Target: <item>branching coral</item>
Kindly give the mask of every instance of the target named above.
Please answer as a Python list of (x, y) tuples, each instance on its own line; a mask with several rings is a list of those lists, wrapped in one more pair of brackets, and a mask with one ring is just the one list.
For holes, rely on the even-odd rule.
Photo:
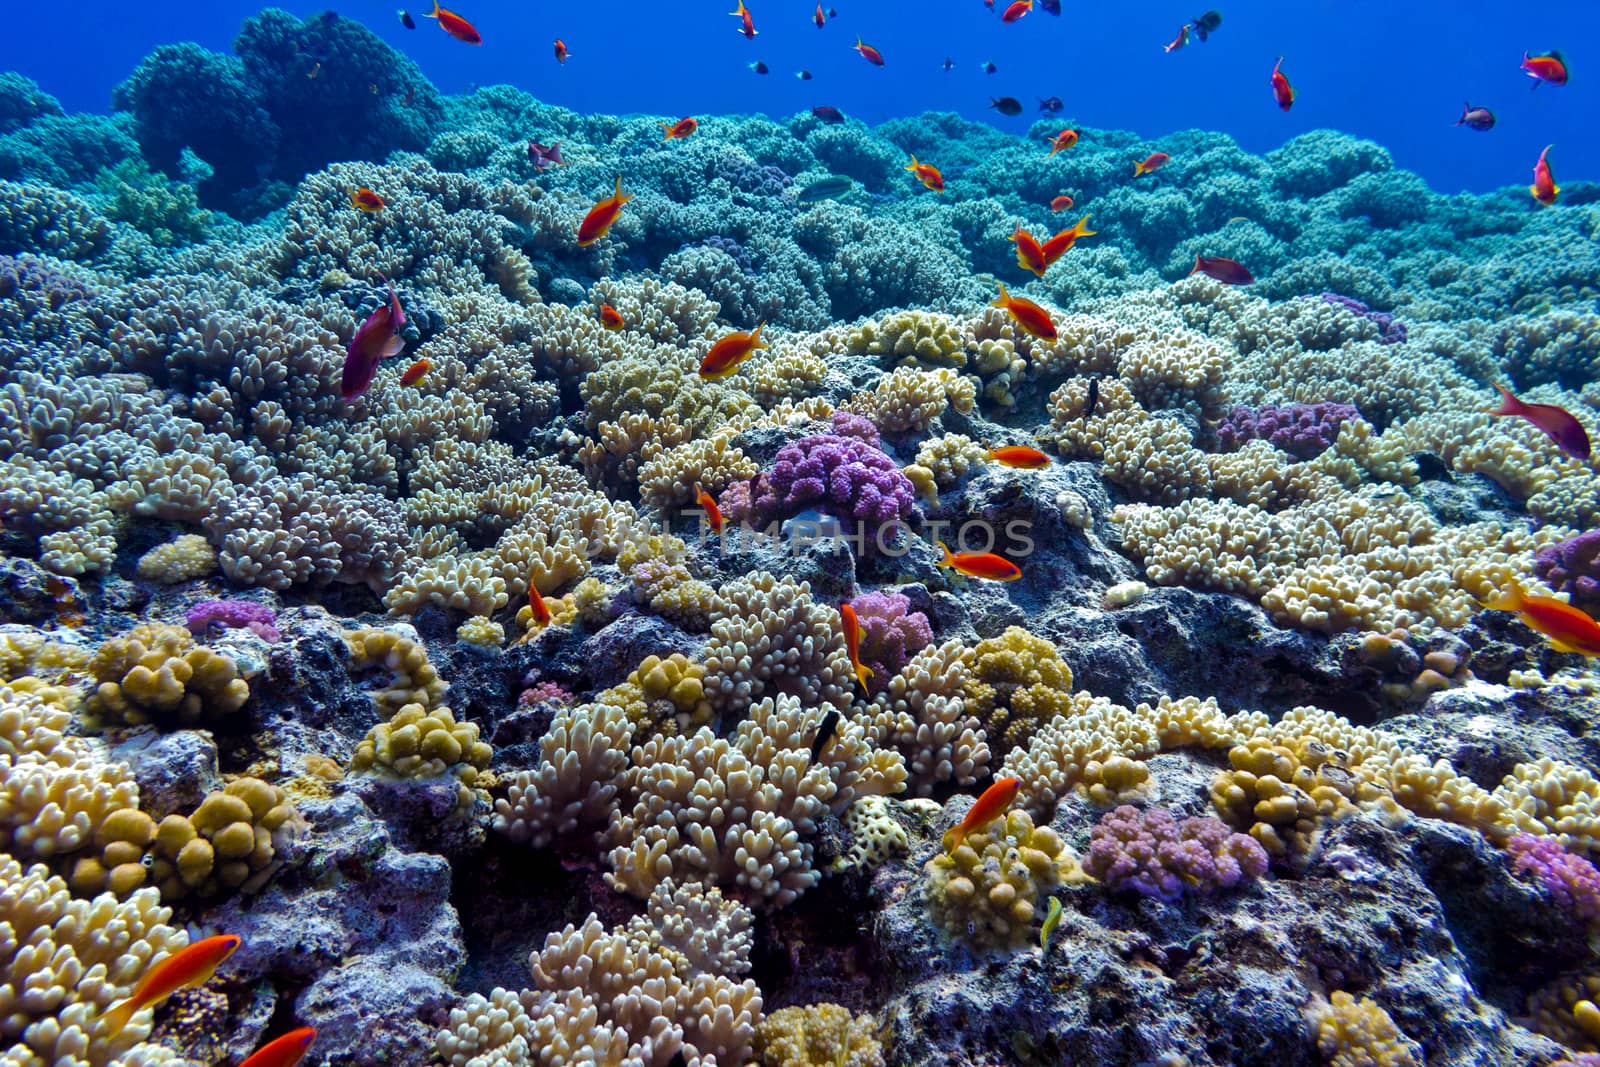
[(125, 636), (105, 642), (90, 661), (87, 669), (98, 685), (85, 706), (85, 714), (101, 725), (140, 725), (153, 722), (173, 726), (190, 726), (203, 723), (217, 730), (238, 732), (246, 726), (237, 716), (251, 696), (248, 681), (240, 676), (236, 662), (226, 655), (195, 645), (187, 630), (162, 624), (143, 624)]
[(1254, 838), (1233, 832), (1215, 818), (1187, 818), (1180, 821), (1163, 809), (1139, 810), (1124, 804), (1102, 817), (1091, 832), (1090, 850), (1083, 862), (1083, 870), (1115, 890), (1124, 890), (1174, 903), (1187, 891), (1204, 892), (1221, 888), (1231, 888), (1260, 877), (1267, 870), (1267, 853)]

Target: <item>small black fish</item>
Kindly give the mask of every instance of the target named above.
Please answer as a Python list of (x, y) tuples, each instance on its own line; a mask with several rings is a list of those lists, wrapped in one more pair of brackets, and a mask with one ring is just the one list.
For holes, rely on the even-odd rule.
[(986, 61), (981, 65), (981, 69), (987, 74), (991, 75), (997, 72), (997, 65), (992, 61)]
[(750, 64), (748, 68), (758, 75), (764, 75), (769, 73), (769, 69), (765, 63), (759, 60)]
[(819, 759), (822, 752), (834, 735), (836, 731), (840, 720), (840, 716), (837, 710), (830, 709), (825, 715), (818, 728), (816, 736), (811, 748), (811, 759), (814, 764)]
[(830, 19), (838, 18), (838, 14), (835, 8), (831, 7), (827, 9), (827, 17)]
[(796, 72), (795, 76), (801, 81), (811, 80), (813, 76), (809, 70), (801, 70)]
[(1202, 44), (1207, 41), (1209, 34), (1217, 29), (1222, 22), (1222, 14), (1213, 8), (1191, 21)]
[(826, 105), (813, 107), (812, 113), (815, 117), (827, 124), (839, 124), (845, 122), (845, 116), (837, 108)]
[(1039, 110), (1044, 113), (1055, 114), (1061, 112), (1064, 108), (1064, 104), (1060, 97), (1056, 96), (1039, 100)]
[(953, 58), (947, 56), (940, 68), (946, 72), (949, 72), (953, 70), (955, 66)]
[(403, 9), (399, 9), (397, 14), (402, 25), (409, 30), (415, 30), (416, 24), (410, 13)]
[(1081, 418), (1087, 419), (1092, 416), (1097, 405), (1099, 388), (1099, 377), (1090, 379), (1087, 398)]
[(996, 110), (1003, 115), (1010, 116), (1019, 115), (1023, 109), (1021, 102), (1015, 98), (1007, 96), (998, 98), (991, 98), (990, 108)]
[(1050, 14), (1059, 16), (1062, 11), (1060, 0), (1038, 0), (1038, 6), (1044, 11)]

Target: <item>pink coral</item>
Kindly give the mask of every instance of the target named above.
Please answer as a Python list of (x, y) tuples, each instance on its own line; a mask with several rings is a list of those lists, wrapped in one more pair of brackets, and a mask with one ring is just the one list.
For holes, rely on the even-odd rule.
[(1542, 885), (1557, 905), (1587, 922), (1600, 921), (1600, 873), (1590, 861), (1581, 856), (1568, 852), (1556, 837), (1538, 836), (1523, 833), (1515, 835), (1507, 842), (1506, 849), (1513, 857), (1513, 869), (1517, 874), (1531, 875)]
[(1142, 813), (1130, 805), (1123, 805), (1106, 814), (1092, 830), (1089, 854), (1083, 868), (1113, 890), (1129, 890), (1171, 903), (1179, 900), (1186, 890), (1205, 892), (1220, 888), (1231, 888), (1258, 878), (1268, 869), (1267, 853), (1253, 837), (1233, 831), (1215, 817), (1177, 819), (1165, 809), (1152, 809)]
[(911, 655), (932, 643), (932, 630), (929, 620), (923, 613), (910, 611), (910, 600), (901, 593), (869, 592), (850, 601), (860, 621), (862, 634), (859, 650), (862, 662), (874, 672), (873, 685), (876, 690), (886, 684), (888, 678), (902, 670)]

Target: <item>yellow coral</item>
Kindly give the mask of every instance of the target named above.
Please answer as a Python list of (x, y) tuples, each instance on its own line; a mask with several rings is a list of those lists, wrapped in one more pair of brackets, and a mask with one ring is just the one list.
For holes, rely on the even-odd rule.
[(426, 651), (418, 642), (391, 630), (369, 628), (345, 633), (344, 638), (351, 655), (352, 675), (359, 676), (371, 674), (382, 685), (369, 689), (380, 711), (392, 715), (410, 703), (429, 708), (436, 706), (448, 687), (428, 660)]
[(176, 725), (206, 725), (239, 728), (232, 718), (250, 698), (249, 682), (239, 676), (237, 664), (229, 657), (196, 645), (186, 629), (161, 624), (144, 624), (121, 637), (104, 642), (87, 666), (98, 685), (85, 706), (86, 715), (101, 725), (140, 725), (153, 722)]
[(1026, 743), (1035, 730), (1071, 709), (1072, 672), (1052, 643), (1013, 625), (998, 637), (980, 641), (968, 657), (970, 672), (964, 689), (968, 710), (983, 722), (991, 747), (1001, 754)]
[(705, 693), (706, 666), (702, 663), (691, 660), (679, 653), (673, 653), (664, 659), (656, 655), (647, 656), (629, 677), (628, 681), (638, 686), (645, 702), (666, 701), (671, 705), (680, 729), (691, 730), (712, 721), (715, 712)]
[(854, 1016), (847, 1008), (831, 1003), (816, 1003), (811, 1005), (788, 1007), (767, 1015), (757, 1030), (757, 1052), (766, 1067), (883, 1067), (885, 1061), (881, 1044), (874, 1037), (874, 1021), (870, 1015)]
[(174, 584), (212, 574), (217, 568), (217, 552), (203, 536), (187, 534), (151, 549), (138, 560), (137, 569), (141, 578), (165, 584)]
[(1037, 911), (1045, 897), (1063, 883), (1083, 879), (1076, 857), (1049, 826), (1035, 827), (1027, 812), (1015, 808), (980, 831), (968, 833), (963, 843), (950, 852), (937, 854), (925, 867), (925, 890), (931, 921), (944, 933), (978, 951), (1001, 951), (1018, 948), (1030, 939)]
[(159, 888), (165, 901), (192, 895), (207, 897), (228, 891), (255, 892), (283, 862), (283, 854), (305, 831), (305, 822), (282, 789), (257, 779), (246, 777), (230, 782), (223, 790), (211, 792), (190, 816), (169, 815), (156, 826), (148, 879)]
[(1316, 1004), (1307, 1012), (1316, 1034), (1317, 1044), (1327, 1067), (1416, 1067), (1418, 1062), (1410, 1044), (1384, 1009), (1369, 998), (1363, 997), (1358, 1000), (1346, 991), (1334, 991), (1328, 1000)]

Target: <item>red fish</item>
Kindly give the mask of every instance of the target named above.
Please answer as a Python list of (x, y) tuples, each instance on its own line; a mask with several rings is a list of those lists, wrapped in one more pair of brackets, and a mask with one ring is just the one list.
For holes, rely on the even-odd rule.
[(748, 39), (752, 39), (758, 32), (753, 25), (753, 19), (743, 0), (739, 0), (737, 10), (729, 14), (741, 18), (741, 25), (737, 30)]
[(316, 1029), (304, 1027), (289, 1032), (265, 1044), (241, 1063), (239, 1067), (295, 1067), (303, 1059), (316, 1036)]
[(369, 188), (363, 186), (351, 191), (351, 205), (360, 210), (367, 213), (376, 213), (381, 211), (386, 205), (381, 196)]
[(1534, 182), (1529, 188), (1531, 196), (1542, 205), (1549, 206), (1554, 204), (1560, 191), (1547, 160), (1548, 153), (1554, 144), (1544, 147), (1534, 169)]
[(1054, 156), (1059, 151), (1072, 148), (1078, 143), (1079, 135), (1077, 131), (1072, 129), (1062, 129), (1051, 140), (1051, 148), (1050, 155)]
[(625, 326), (625, 321), (622, 315), (615, 308), (608, 304), (603, 304), (599, 312), (599, 317), (602, 327), (609, 331), (621, 331)]
[(695, 499), (698, 506), (707, 514), (707, 524), (714, 533), (721, 533), (724, 526), (724, 518), (714, 498), (702, 489), (700, 483), (696, 482), (694, 486)]
[(440, 7), (438, 0), (434, 0), (434, 11), (424, 17), (437, 19), (440, 27), (451, 36), (470, 45), (481, 45), (483, 40), (481, 35), (470, 22), (453, 12)]
[(691, 117), (686, 117), (673, 124), (662, 124), (665, 134), (663, 140), (668, 141), (676, 139), (685, 139), (695, 133), (698, 127), (697, 121)]
[(913, 154), (910, 164), (902, 169), (912, 173), (927, 189), (938, 192), (944, 191), (945, 185), (940, 171), (935, 165), (920, 163)]
[(987, 452), (987, 457), (1006, 466), (1024, 469), (1042, 469), (1051, 463), (1049, 456), (1037, 449), (1026, 446), (1004, 446), (999, 448), (992, 449)]
[(943, 844), (947, 852), (952, 852), (963, 844), (968, 833), (980, 830), (1001, 816), (1011, 805), (1020, 791), (1021, 783), (1018, 778), (1008, 777), (997, 780), (982, 793), (959, 824), (944, 835)]
[(1010, 296), (1003, 283), (999, 283), (999, 297), (990, 305), (1006, 309), (1022, 329), (1034, 337), (1046, 340), (1055, 340), (1057, 333), (1053, 321), (1045, 310), (1034, 302), (1025, 298)]
[(354, 400), (363, 394), (370, 385), (382, 359), (397, 355), (404, 349), (405, 343), (398, 331), (404, 327), (406, 320), (391, 283), (389, 289), (390, 303), (379, 305), (357, 330), (349, 345), (341, 376), (341, 394), (347, 402)]
[(558, 39), (554, 40), (553, 53), (559, 64), (563, 65), (570, 56), (570, 53), (563, 39)]
[(1290, 110), (1297, 96), (1296, 92), (1291, 86), (1288, 79), (1281, 71), (1281, 65), (1283, 57), (1279, 56), (1271, 74), (1271, 86), (1278, 107), (1285, 112)]
[(416, 385), (431, 369), (433, 365), (431, 360), (425, 357), (414, 362), (401, 376), (400, 384), (407, 387)]
[(1032, 0), (1014, 0), (1001, 15), (1001, 22), (1007, 24), (1017, 22), (1031, 11), (1033, 5)]
[(103, 1032), (98, 1037), (114, 1036), (122, 1031), (135, 1013), (147, 1007), (153, 1007), (178, 990), (202, 985), (210, 979), (220, 964), (240, 946), (241, 940), (237, 935), (219, 935), (196, 942), (154, 964), (139, 981), (130, 996), (103, 1011), (96, 1020)]
[(1164, 46), (1164, 51), (1169, 54), (1186, 46), (1188, 42), (1190, 27), (1188, 23), (1185, 23), (1176, 36), (1173, 41)]
[(698, 372), (701, 377), (707, 379), (720, 379), (730, 374), (741, 364), (753, 355), (756, 350), (769, 347), (759, 339), (764, 325), (764, 319), (753, 332), (733, 332), (716, 341), (702, 361)]
[(1591, 457), (1591, 443), (1586, 431), (1578, 419), (1564, 408), (1554, 405), (1523, 402), (1506, 389), (1496, 385), (1504, 399), (1500, 408), (1488, 411), (1491, 415), (1522, 417), (1549, 436), (1566, 455), (1586, 463)]
[(1014, 563), (997, 554), (969, 552), (954, 553), (941, 541), (938, 546), (944, 555), (938, 566), (951, 568), (966, 576), (996, 581), (1011, 581), (1019, 579), (1022, 575), (1021, 569)]
[(826, 18), (822, 5), (818, 3), (815, 10), (813, 18), (814, 24), (819, 29), (825, 28)]
[(1514, 581), (1507, 591), (1482, 604), (1490, 610), (1516, 612), (1522, 622), (1546, 636), (1557, 651), (1577, 653), (1590, 657), (1600, 657), (1600, 623), (1583, 611), (1557, 598), (1527, 595)]
[(1058, 213), (1062, 211), (1070, 209), (1076, 205), (1073, 197), (1067, 194), (1060, 194), (1051, 200), (1049, 207), (1053, 213)]
[(578, 230), (577, 243), (580, 247), (587, 247), (607, 235), (620, 213), (623, 206), (634, 197), (622, 193), (620, 174), (616, 180), (614, 195), (598, 200), (581, 222)]
[(864, 44), (859, 34), (858, 41), (854, 48), (861, 56), (874, 66), (884, 67), (884, 59), (881, 53), (872, 46)]
[(533, 620), (542, 626), (549, 626), (552, 620), (552, 615), (536, 584), (537, 578), (530, 579), (528, 589), (529, 607)]
[(1133, 177), (1137, 177), (1155, 172), (1170, 161), (1170, 154), (1163, 152), (1154, 152), (1144, 160), (1136, 164)]
[(823, 105), (812, 108), (812, 114), (820, 120), (828, 124), (839, 124), (845, 122), (845, 117), (836, 107)]
[(1033, 272), (1036, 276), (1042, 277), (1048, 266), (1041, 246), (1037, 239), (1025, 230), (1019, 224), (1010, 240), (1015, 243), (1018, 267)]
[(1229, 285), (1249, 285), (1255, 280), (1250, 272), (1236, 261), (1222, 257), (1203, 257), (1197, 255), (1195, 265), (1190, 274), (1202, 273), (1214, 279)]
[(839, 609), (844, 633), (846, 648), (856, 678), (864, 692), (870, 692), (868, 681), (875, 673), (861, 663), (859, 652), (861, 629), (859, 619), (852, 605), (844, 602)]
[(1559, 87), (1568, 83), (1569, 72), (1566, 60), (1561, 51), (1553, 49), (1548, 53), (1531, 57), (1526, 51), (1520, 66), (1534, 81), (1534, 89), (1543, 81)]
[(1074, 246), (1078, 238), (1095, 235), (1097, 231), (1087, 230), (1087, 221), (1090, 216), (1086, 214), (1070, 229), (1058, 232), (1042, 244), (1041, 250), (1046, 268), (1050, 266)]

